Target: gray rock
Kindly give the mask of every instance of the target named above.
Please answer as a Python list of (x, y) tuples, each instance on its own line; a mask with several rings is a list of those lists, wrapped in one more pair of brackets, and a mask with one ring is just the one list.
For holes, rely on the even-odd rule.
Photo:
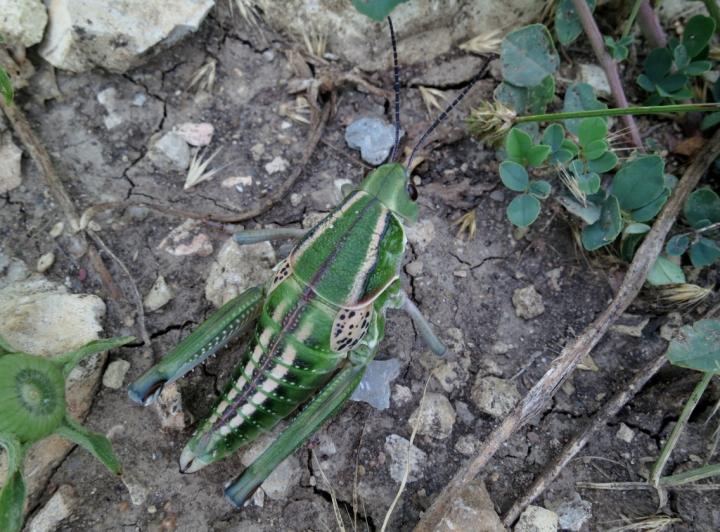
[(39, 52), (42, 56), (57, 68), (78, 72), (100, 67), (116, 73), (122, 73), (140, 64), (150, 55), (170, 46), (197, 29), (214, 4), (214, 0), (175, 0), (172, 4), (172, 9), (168, 9), (165, 0), (129, 0), (114, 3), (110, 9), (104, 0), (55, 0), (49, 4), (49, 21), (47, 34)]
[(473, 78), (484, 66), (486, 59), (472, 55), (464, 55), (432, 65), (410, 81), (411, 86), (419, 85), (428, 86), (440, 89), (459, 85)]
[[(298, 484), (302, 475), (302, 472), (299, 460), (296, 455), (290, 455), (274, 469), (261, 486), (267, 497), (274, 500), (284, 500), (292, 488)], [(241, 461), (245, 466), (249, 466), (270, 444), (274, 442), (276, 435), (269, 435), (263, 437), (250, 447), (242, 456)]]
[(272, 274), (272, 268), (276, 265), (277, 259), (272, 245), (268, 242), (240, 246), (231, 237), (224, 244), (218, 253), (216, 260), (211, 267), (206, 283), (205, 292), (206, 298), (218, 307), (251, 287), (266, 282)]
[(170, 286), (167, 283), (164, 277), (160, 274), (143, 301), (143, 306), (148, 312), (152, 312), (161, 308), (169, 302), (174, 296), (174, 292)]
[(28, 47), (38, 43), (42, 40), (48, 17), (44, 4), (41, 0), (0, 0), (0, 33), (6, 42), (12, 45), (17, 45)]
[(22, 150), (15, 145), (12, 141), (12, 136), (8, 133), (0, 135), (0, 194), (4, 194), (20, 185), (22, 181), (21, 168), (21, 164)]
[(406, 265), (405, 269), (408, 275), (412, 277), (417, 277), (423, 274), (424, 265), (422, 261), (417, 260), (411, 262)]
[(409, 242), (416, 246), (418, 251), (424, 251), (434, 238), (436, 233), (433, 222), (429, 219), (423, 219), (411, 225), (410, 225), (405, 228), (407, 238)]
[(558, 515), (551, 511), (541, 507), (530, 505), (526, 509), (521, 515), (514, 529), (514, 532), (557, 532), (559, 523)]
[(634, 431), (624, 423), (620, 423), (619, 429), (616, 434), (616, 438), (628, 444), (632, 442), (635, 436)]
[(150, 159), (158, 169), (168, 171), (183, 171), (188, 168), (190, 161), (190, 148), (183, 138), (176, 132), (172, 131), (163, 135), (151, 148), (148, 154)]
[(474, 404), (483, 412), (497, 418), (502, 418), (509, 414), (513, 409), (521, 397), (513, 382), (492, 376), (478, 376), (471, 392), (471, 397)]
[(456, 443), (454, 447), (456, 451), (465, 456), (470, 456), (474, 455), (476, 451), (476, 447), (477, 439), (474, 435), (464, 435), (459, 438)]
[(130, 367), (130, 362), (123, 360), (115, 360), (109, 364), (103, 376), (103, 380), (102, 381), (104, 386), (116, 390), (122, 387), (125, 377)]
[(371, 361), (367, 368), (362, 380), (353, 393), (350, 399), (354, 401), (364, 401), (379, 410), (385, 410), (389, 408), (391, 391), (390, 388), (391, 383), (399, 376), (400, 366), (398, 359), (395, 358), (381, 361), (375, 360)]
[(465, 486), (459, 494), (457, 498), (453, 500), (447, 511), (434, 531), (441, 532), (471, 531), (476, 532), (505, 532), (505, 528), (502, 523), (500, 518), (495, 510), (494, 504), (481, 480), (474, 480)]
[(580, 81), (588, 84), (592, 86), (597, 96), (603, 98), (609, 98), (611, 94), (609, 83), (606, 75), (604, 71), (600, 66), (592, 64), (579, 64), (579, 73)]
[(408, 422), (411, 430), (419, 423), (418, 428), (418, 434), (420, 434), (441, 440), (447, 439), (451, 434), (456, 418), (456, 414), (449, 400), (444, 395), (431, 392), (427, 392), (422, 403), (411, 415)]
[[(395, 129), (393, 125), (374, 117), (363, 117), (351, 123), (346, 129), (345, 139), (349, 147), (353, 149), (359, 149), (363, 160), (375, 166), (382, 164), (388, 157), (394, 144)], [(403, 133), (401, 130), (401, 138)]]
[(69, 485), (61, 485), (44, 506), (34, 516), (28, 527), (28, 532), (51, 532), (57, 529), (58, 525), (64, 520), (71, 515), (74, 508), (78, 502), (74, 488)]
[(542, 297), (536, 290), (534, 286), (531, 285), (524, 288), (516, 289), (513, 294), (512, 301), (517, 316), (524, 319), (532, 319), (543, 314), (545, 309)]
[(414, 482), (424, 477), (424, 467), (427, 462), (427, 454), (415, 446), (410, 444), (408, 440), (396, 434), (391, 434), (386, 437), (384, 448), (390, 457), (389, 471), (391, 478), (400, 484), (404, 476), (406, 465), (409, 459), (409, 470), (407, 483)]
[(565, 501), (558, 505), (554, 510), (558, 517), (559, 521), (559, 525), (562, 530), (568, 530), (574, 532), (579, 532), (592, 515), (592, 503), (581, 499), (578, 493), (574, 493), (573, 499)]

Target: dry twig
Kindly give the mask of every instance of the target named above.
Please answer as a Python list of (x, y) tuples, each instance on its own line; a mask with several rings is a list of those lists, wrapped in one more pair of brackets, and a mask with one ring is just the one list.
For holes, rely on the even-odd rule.
[(550, 368), (502, 423), (492, 432), (479, 451), (455, 476), (433, 503), (415, 529), (416, 532), (427, 532), (434, 530), (463, 488), (476, 477), (501, 446), (521, 427), (540, 412), (576, 367), (580, 360), (592, 350), (602, 338), (610, 326), (631, 304), (641, 289), (647, 275), (662, 249), (665, 239), (689, 193), (695, 188), (709, 166), (720, 154), (720, 132), (717, 132), (686, 170), (681, 180), (637, 252), (617, 293), (606, 310), (591, 323), (579, 336), (563, 349), (561, 353), (552, 363)]

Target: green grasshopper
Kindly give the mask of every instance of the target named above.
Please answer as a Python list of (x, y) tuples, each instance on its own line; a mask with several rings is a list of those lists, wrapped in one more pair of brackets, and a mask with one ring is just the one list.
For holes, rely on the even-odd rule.
[(361, 381), (367, 367), (377, 353), (384, 334), (386, 312), (389, 308), (406, 310), (432, 351), (441, 357), (446, 350), (429, 323), (402, 288), (399, 275), (406, 248), (405, 223), (414, 223), (418, 217), (417, 192), (410, 180), (409, 166), (419, 146), (469, 90), (477, 76), (436, 119), (413, 149), (407, 167), (393, 162), (399, 150), (399, 73), (393, 23), (389, 20), (394, 63), (395, 141), (389, 163), (374, 169), (336, 208), (308, 232), (286, 228), (244, 231), (234, 236), (240, 244), (293, 237), (300, 237), (291, 254), (274, 268), (274, 276), (267, 285), (251, 288), (224, 305), (165, 357), (130, 386), (129, 395), (136, 402), (147, 405), (154, 401), (165, 385), (175, 381), (259, 321), (243, 361), (224, 390), (224, 394), (184, 448), (180, 458), (180, 472), (192, 473), (246, 446), (304, 404), (308, 403), (269, 447), (225, 490), (226, 497), (240, 508), (268, 475), (340, 409)]

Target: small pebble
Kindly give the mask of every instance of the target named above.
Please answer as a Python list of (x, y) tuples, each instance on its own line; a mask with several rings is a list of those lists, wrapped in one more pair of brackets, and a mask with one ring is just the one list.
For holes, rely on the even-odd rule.
[(625, 424), (621, 423), (616, 435), (617, 438), (622, 441), (629, 444), (633, 441), (635, 434), (633, 430)]
[(64, 224), (62, 221), (55, 224), (54, 224), (49, 233), (50, 238), (56, 238), (62, 234), (64, 228)]
[(264, 165), (264, 168), (267, 173), (271, 175), (280, 172), (284, 172), (289, 166), (288, 161), (283, 158), (278, 156), (268, 163)]
[(53, 264), (55, 260), (55, 256), (53, 252), (49, 252), (42, 255), (38, 260), (36, 268), (39, 273), (43, 273), (49, 269)]
[(111, 389), (119, 389), (123, 386), (124, 379), (130, 367), (130, 362), (123, 360), (117, 360), (110, 363), (104, 373), (102, 381), (104, 386)]

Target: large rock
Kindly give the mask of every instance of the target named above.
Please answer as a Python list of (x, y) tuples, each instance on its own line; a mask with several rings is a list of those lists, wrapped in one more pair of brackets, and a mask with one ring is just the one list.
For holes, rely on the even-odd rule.
[(4, 194), (20, 185), (22, 181), (21, 168), (21, 163), (22, 151), (12, 141), (12, 136), (8, 133), (0, 134), (0, 194)]
[(119, 74), (141, 63), (147, 56), (170, 46), (197, 29), (214, 4), (214, 0), (175, 0), (170, 4), (162, 0), (118, 0), (111, 2), (99, 0), (53, 0), (49, 7), (50, 20), (46, 37), (40, 49), (40, 54), (55, 67), (76, 72), (82, 72), (98, 66)]
[[(70, 351), (98, 338), (102, 329), (101, 320), (105, 313), (105, 305), (101, 299), (93, 295), (70, 294), (64, 286), (49, 281), (40, 275), (31, 275), (21, 261), (9, 258), (0, 250), (0, 333), (15, 349), (43, 356), (51, 356)], [(66, 402), (69, 414), (77, 419), (83, 419), (90, 408), (94, 390), (99, 380), (105, 358), (104, 354), (91, 357), (76, 367), (70, 374), (66, 383)], [(72, 447), (71, 442), (56, 436), (52, 436), (31, 447), (25, 462), (33, 466), (26, 476), (29, 496), (33, 496), (44, 486), (54, 469)], [(7, 468), (5, 455), (0, 455), (0, 480), (5, 479)]]
[[(431, 0), (414, 0), (398, 6), (392, 13), (394, 26), (398, 36), (398, 53), (400, 62), (405, 65), (430, 60), (448, 51), (455, 45), (475, 36), (493, 30), (523, 25), (537, 18), (545, 3), (531, 0), (507, 0), (503, 2), (470, 0), (449, 0), (442, 2)], [(329, 50), (341, 56), (362, 69), (371, 70), (388, 67), (391, 63), (390, 41), (387, 24), (374, 22), (357, 11), (350, 2), (339, 2), (335, 0), (289, 0), (282, 2), (266, 2), (265, 17), (271, 25), (283, 31), (301, 37), (309, 28), (327, 36)]]
[(42, 40), (45, 27), (48, 19), (45, 7), (41, 0), (0, 0), (0, 33), (5, 41), (12, 45), (31, 46), (38, 43)]

